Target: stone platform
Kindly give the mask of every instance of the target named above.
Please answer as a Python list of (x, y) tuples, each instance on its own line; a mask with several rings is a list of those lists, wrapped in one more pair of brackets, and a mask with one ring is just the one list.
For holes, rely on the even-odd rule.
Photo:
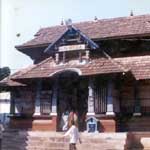
[[(69, 138), (63, 138), (63, 133), (54, 132), (50, 132), (44, 131), (46, 132), (33, 131), (13, 130), (7, 130), (2, 133), (2, 150), (68, 150), (69, 148)], [(77, 149), (80, 150), (149, 150), (150, 148), (150, 132), (139, 132), (133, 133), (131, 132), (129, 133), (80, 133), (81, 138), (82, 142), (81, 144), (77, 143)]]

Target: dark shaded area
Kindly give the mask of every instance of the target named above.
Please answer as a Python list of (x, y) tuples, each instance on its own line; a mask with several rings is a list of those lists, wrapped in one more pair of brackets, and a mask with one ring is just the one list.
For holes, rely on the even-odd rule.
[(1, 80), (10, 75), (11, 72), (9, 67), (2, 67), (4, 68), (0, 68), (0, 80)]
[(28, 148), (27, 149), (28, 143), (27, 144), (28, 140), (28, 133), (29, 132), (25, 131), (14, 130), (9, 129), (3, 132), (3, 137), (1, 143), (1, 149), (14, 150), (27, 150)]

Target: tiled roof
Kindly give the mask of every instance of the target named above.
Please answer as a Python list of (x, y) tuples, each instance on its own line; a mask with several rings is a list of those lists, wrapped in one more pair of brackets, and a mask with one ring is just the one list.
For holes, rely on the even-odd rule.
[(31, 65), (26, 68), (22, 69), (21, 69), (8, 77), (7, 77), (4, 79), (0, 81), (0, 87), (5, 87), (10, 86), (8, 87), (21, 86), (25, 86), (25, 84), (12, 80), (12, 78), (14, 78), (21, 75), (26, 72), (30, 70), (30, 69), (34, 67), (34, 65)]
[(25, 86), (16, 79), (21, 79), (40, 78), (45, 78), (50, 77), (57, 72), (59, 72), (69, 70), (78, 70), (82, 73), (79, 75), (83, 76), (99, 74), (106, 74), (123, 72), (128, 71), (130, 70), (134, 77), (138, 80), (146, 79), (150, 79), (150, 56), (134, 56), (132, 57), (124, 57), (111, 59), (111, 60), (107, 58), (97, 58), (90, 61), (89, 63), (85, 64), (80, 64), (75, 60), (70, 61), (69, 63), (65, 64), (56, 65), (53, 59), (54, 58), (49, 58), (36, 65), (34, 65), (31, 67), (27, 67), (27, 69), (24, 69), (5, 79), (0, 82), (0, 86)]
[(61, 64), (57, 65), (56, 64), (54, 61), (54, 59), (50, 57), (33, 68), (27, 72), (25, 73), (14, 77), (14, 79), (29, 78), (45, 78), (49, 77), (56, 72), (60, 72), (64, 70), (73, 70), (75, 69), (80, 70), (81, 74), (81, 76), (93, 75), (98, 74), (104, 74), (113, 73), (124, 72), (123, 68), (122, 68), (118, 65), (109, 59), (107, 58), (97, 58), (92, 60), (88, 63), (78, 63), (80, 62), (76, 60), (72, 60), (65, 64)]
[(16, 75), (13, 79), (30, 78), (45, 78), (49, 77), (54, 74), (54, 73), (63, 71), (64, 70), (71, 70), (76, 69), (80, 70), (81, 74), (81, 76), (93, 75), (98, 74), (104, 74), (115, 73), (131, 71), (131, 72), (133, 75), (137, 80), (144, 79), (150, 79), (150, 56), (136, 56), (132, 57), (124, 57), (111, 59), (111, 60), (107, 58), (97, 58), (90, 61), (89, 63), (85, 64), (80, 64), (75, 60), (70, 61), (69, 63), (60, 65), (56, 65), (53, 59), (51, 58), (49, 58), (40, 63), (36, 65), (32, 68), (25, 72), (21, 74)]
[[(93, 40), (98, 39), (118, 38), (121, 37), (132, 37), (148, 35), (150, 36), (150, 15), (142, 15), (138, 16), (134, 16), (124, 17), (109, 19), (105, 19), (94, 21), (89, 21), (85, 22), (75, 23), (73, 25), (80, 30), (90, 38)], [(20, 48), (31, 46), (34, 46), (44, 44), (48, 44), (53, 42), (61, 36), (59, 35), (62, 35), (66, 29), (66, 27), (64, 24), (63, 26), (59, 25), (60, 26), (56, 26), (45, 28), (40, 29), (35, 35), (35, 38), (29, 41), (22, 45), (18, 46), (18, 50)]]
[(137, 80), (148, 79), (150, 79), (150, 57), (148, 54), (147, 56), (143, 56), (131, 57), (118, 58), (114, 59), (116, 61), (120, 63), (124, 66), (125, 66), (129, 69), (130, 69), (131, 72)]
[(20, 86), (24, 86), (26, 85), (16, 81), (14, 81), (9, 77), (10, 78), (6, 78), (2, 81), (0, 81), (0, 87), (13, 87)]

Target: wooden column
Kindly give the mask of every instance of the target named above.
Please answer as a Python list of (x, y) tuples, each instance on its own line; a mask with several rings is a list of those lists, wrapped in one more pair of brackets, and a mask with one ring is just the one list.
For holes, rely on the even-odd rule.
[(82, 53), (83, 52), (79, 51), (79, 61), (81, 64), (82, 60)]
[(56, 64), (59, 64), (59, 53), (56, 53), (55, 56), (55, 60)]
[(139, 96), (139, 81), (135, 81), (134, 86), (134, 101), (135, 99), (134, 104), (134, 111), (133, 116), (141, 116), (141, 108)]
[(109, 79), (108, 82), (108, 87), (107, 100), (107, 110), (106, 115), (115, 115), (114, 111), (113, 100), (113, 94), (114, 84), (112, 79)]
[(40, 111), (40, 92), (42, 87), (42, 83), (40, 79), (37, 83), (36, 92), (35, 106), (35, 109), (34, 116), (39, 116), (41, 114)]
[(11, 95), (10, 108), (10, 114), (13, 115), (15, 114), (15, 101), (12, 93), (11, 91)]
[(58, 79), (55, 79), (53, 87), (53, 91), (52, 100), (52, 107), (51, 116), (57, 116), (57, 104), (58, 90)]
[(63, 52), (63, 63), (67, 62), (66, 61), (66, 52)]
[(86, 50), (86, 55), (85, 53), (86, 57), (85, 55), (86, 58), (86, 61), (89, 62), (90, 58), (90, 51), (88, 50)]
[(91, 116), (95, 115), (94, 108), (94, 86), (93, 79), (91, 78), (89, 78), (88, 92), (88, 109), (87, 116)]

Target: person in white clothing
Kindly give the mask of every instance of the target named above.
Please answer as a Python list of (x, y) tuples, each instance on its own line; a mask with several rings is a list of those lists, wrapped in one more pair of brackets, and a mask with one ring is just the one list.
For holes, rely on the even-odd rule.
[(69, 115), (69, 111), (66, 109), (64, 113), (62, 115), (62, 122), (61, 120), (62, 131), (67, 131), (68, 129), (68, 121)]
[(70, 136), (70, 139), (69, 150), (76, 150), (76, 144), (78, 141), (78, 139), (81, 144), (81, 142), (78, 129), (75, 125), (75, 122), (74, 121), (70, 122), (72, 123), (72, 125), (69, 129), (64, 135), (64, 138), (66, 136)]

